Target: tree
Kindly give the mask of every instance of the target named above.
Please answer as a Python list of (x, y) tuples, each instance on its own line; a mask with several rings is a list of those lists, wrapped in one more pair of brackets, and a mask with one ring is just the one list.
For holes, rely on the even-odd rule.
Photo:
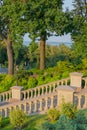
[(1, 42), (0, 43), (0, 64), (5, 65), (5, 64), (7, 61), (6, 46)]
[(16, 0), (16, 2), (13, 0), (1, 0), (0, 3), (0, 40), (4, 42), (6, 45), (7, 50), (8, 62), (8, 74), (12, 75), (14, 72), (14, 60), (13, 55), (14, 57), (13, 51), (13, 43), (15, 43), (14, 45), (15, 45), (22, 42), (22, 35), (24, 32), (24, 28), (23, 30), (24, 26), (23, 17), (23, 12), (24, 4), (22, 4), (22, 1)]
[[(87, 46), (87, 1), (85, 0), (74, 0), (74, 3), (73, 4), (74, 8), (71, 13), (72, 19), (72, 30), (71, 35), (74, 42), (72, 46), (73, 53), (74, 59), (75, 60), (73, 60), (77, 67), (79, 63), (80, 64), (82, 60), (83, 59), (87, 57), (87, 48), (86, 50)], [(78, 67), (81, 68), (81, 65)]]
[(25, 16), (26, 21), (27, 19), (28, 31), (29, 33), (31, 38), (34, 39), (39, 37), (40, 41), (40, 69), (43, 70), (45, 66), (45, 45), (46, 39), (50, 36), (55, 32), (56, 32), (55, 35), (58, 34), (56, 35), (61, 35), (65, 32), (67, 32), (67, 28), (66, 30), (68, 24), (68, 20), (67, 19), (68, 15), (67, 15), (63, 12), (62, 11), (62, 7), (63, 1), (61, 0), (53, 0), (55, 1), (51, 0), (50, 1), (40, 0), (42, 1), (36, 0), (38, 1), (31, 0), (27, 0)]

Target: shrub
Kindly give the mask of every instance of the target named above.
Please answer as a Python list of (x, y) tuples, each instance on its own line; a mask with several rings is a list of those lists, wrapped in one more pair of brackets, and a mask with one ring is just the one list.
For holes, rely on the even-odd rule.
[(38, 81), (34, 78), (33, 77), (29, 77), (28, 84), (27, 82), (28, 88), (32, 88), (36, 87)]
[(75, 116), (77, 112), (77, 107), (74, 105), (70, 103), (66, 103), (64, 101), (61, 105), (61, 113), (62, 115), (66, 115), (68, 118), (73, 119)]
[(38, 130), (55, 130), (55, 125), (48, 122), (45, 122), (41, 124), (41, 125), (35, 128)]
[[(77, 130), (73, 122), (74, 121), (70, 119), (64, 115), (61, 115), (59, 119), (56, 123), (56, 125), (55, 123), (56, 129), (54, 130)], [(79, 130), (79, 129), (78, 128), (78, 130)]]
[(27, 120), (27, 118), (24, 112), (18, 108), (13, 110), (10, 112), (10, 121), (14, 128), (20, 129), (26, 124)]
[(59, 111), (57, 109), (53, 108), (51, 109), (49, 109), (47, 115), (48, 113), (48, 118), (52, 121), (54, 121), (58, 119), (60, 115)]
[(0, 128), (2, 124), (2, 116), (0, 116)]
[(10, 86), (11, 88), (14, 84), (14, 82), (15, 80), (13, 76), (6, 75), (4, 79), (4, 81), (3, 79), (0, 83), (0, 92), (6, 91), (10, 89)]

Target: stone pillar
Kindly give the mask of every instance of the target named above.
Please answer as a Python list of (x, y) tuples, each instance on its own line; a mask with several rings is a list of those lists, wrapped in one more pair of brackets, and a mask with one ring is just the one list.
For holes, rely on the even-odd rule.
[(9, 116), (8, 115), (7, 108), (3, 109), (5, 110), (5, 117)]
[(85, 100), (83, 108), (87, 108), (87, 94), (85, 94)]
[(36, 89), (35, 88), (34, 92), (35, 90), (34, 97), (36, 97)]
[(70, 73), (70, 86), (77, 87), (79, 89), (81, 89), (82, 79), (82, 75), (83, 77), (82, 73), (72, 72), (74, 73)]
[(38, 100), (34, 101), (34, 112), (37, 112), (37, 101)]
[(27, 93), (23, 92), (24, 96), (24, 101), (26, 98), (26, 94)]
[(40, 106), (39, 110), (42, 111), (42, 99), (40, 99), (39, 102), (40, 102)]
[(85, 88), (87, 88), (87, 77), (83, 80), (85, 80)]
[(24, 105), (24, 112), (27, 113), (26, 110), (26, 103), (22, 104)]
[(30, 115), (32, 110), (31, 109), (32, 102), (30, 102), (29, 105), (29, 113)]
[(45, 111), (49, 110), (48, 109), (48, 98), (45, 98)]
[(49, 87), (49, 93), (51, 93), (51, 84)]
[(33, 91), (31, 89), (31, 98), (33, 98)]
[(38, 89), (38, 96), (40, 96), (40, 89)]
[(77, 106), (79, 110), (81, 107), (81, 95), (78, 95), (78, 106)]
[(51, 104), (50, 108), (53, 108), (54, 106), (54, 97), (51, 97)]
[(67, 85), (67, 80), (65, 80), (65, 85)]
[(46, 95), (48, 93), (47, 90), (47, 88), (49, 87), (45, 86), (46, 91), (45, 92)]
[(42, 87), (42, 96), (44, 93), (44, 87)]
[(14, 86), (10, 89), (12, 89), (12, 99), (22, 100), (21, 99), (21, 93), (22, 87), (16, 86)]

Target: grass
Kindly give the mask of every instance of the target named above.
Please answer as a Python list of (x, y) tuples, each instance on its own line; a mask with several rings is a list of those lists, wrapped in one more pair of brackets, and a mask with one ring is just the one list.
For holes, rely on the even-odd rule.
[[(38, 115), (40, 114), (36, 115), (28, 116), (28, 118), (27, 122), (26, 127), (21, 130), (38, 130), (35, 128), (44, 122), (47, 121), (47, 115)], [(2, 122), (2, 128), (1, 126), (0, 130), (14, 130), (13, 126), (10, 124), (10, 122), (9, 118), (4, 118)], [(80, 113), (83, 113), (85, 116), (87, 120), (87, 109), (83, 109), (85, 110), (80, 110)]]
[[(46, 115), (35, 115), (31, 116), (28, 116), (28, 119), (26, 127), (22, 130), (36, 130), (36, 128), (34, 127), (36, 127), (42, 123), (46, 121), (47, 117)], [(11, 126), (9, 118), (4, 118), (2, 122), (2, 128), (1, 126), (0, 130), (13, 130), (14, 129), (12, 125)]]

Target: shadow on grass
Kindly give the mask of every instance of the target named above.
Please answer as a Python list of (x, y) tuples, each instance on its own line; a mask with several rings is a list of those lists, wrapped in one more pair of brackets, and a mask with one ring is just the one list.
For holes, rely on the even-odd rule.
[(35, 115), (33, 116), (29, 116), (29, 119), (27, 123), (27, 127), (23, 130), (36, 130), (35, 126), (36, 128), (36, 126), (41, 124), (42, 122), (46, 121), (47, 117), (46, 115)]

